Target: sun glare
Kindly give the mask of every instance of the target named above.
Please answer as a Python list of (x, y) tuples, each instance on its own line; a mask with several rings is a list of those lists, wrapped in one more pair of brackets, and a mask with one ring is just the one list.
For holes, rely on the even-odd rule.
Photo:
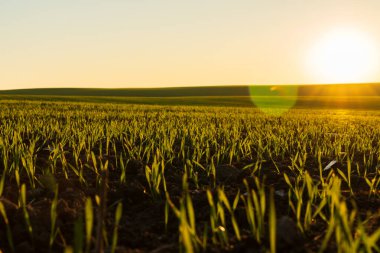
[(379, 58), (378, 51), (374, 42), (368, 35), (354, 30), (342, 29), (332, 31), (317, 41), (311, 50), (307, 60), (309, 70), (313, 75), (314, 79), (321, 83), (343, 83), (366, 82), (371, 79), (376, 70), (379, 66)]

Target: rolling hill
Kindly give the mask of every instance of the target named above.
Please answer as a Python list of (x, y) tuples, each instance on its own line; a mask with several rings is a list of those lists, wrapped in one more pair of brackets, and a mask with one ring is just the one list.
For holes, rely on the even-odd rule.
[[(217, 97), (256, 96), (269, 96), (274, 87), (285, 91), (290, 88), (298, 87), (298, 96), (380, 96), (380, 83), (374, 83), (372, 84), (343, 84), (321, 85), (301, 85), (297, 86), (291, 85), (281, 85), (263, 86), (259, 85), (251, 86), (209, 86), (162, 88), (123, 88), (119, 89), (87, 88), (46, 88), (26, 89), (4, 90), (0, 90), (0, 95), (32, 95), (55, 96), (94, 96), (117, 97), (205, 97)], [(286, 94), (286, 92), (278, 94)]]

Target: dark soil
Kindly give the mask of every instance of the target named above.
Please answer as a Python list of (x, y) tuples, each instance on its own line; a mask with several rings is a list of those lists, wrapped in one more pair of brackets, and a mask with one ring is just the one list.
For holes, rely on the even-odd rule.
[[(116, 252), (179, 252), (178, 234), (178, 220), (171, 212), (167, 228), (165, 229), (164, 215), (165, 203), (164, 195), (159, 199), (151, 199), (145, 177), (144, 164), (140, 161), (130, 161), (127, 166), (126, 183), (120, 184), (120, 174), (114, 169), (114, 165), (110, 163), (107, 188), (107, 214), (105, 218), (109, 241), (112, 234), (116, 203), (123, 202), (123, 214), (120, 222), (118, 246)], [(5, 206), (12, 232), (15, 252), (48, 252), (50, 231), (50, 209), (54, 193), (39, 183), (36, 188), (27, 192), (28, 210), (33, 230), (33, 238), (31, 238), (25, 226), (23, 210), (18, 207), (19, 191), (14, 178), (8, 178), (1, 200)], [(74, 225), (84, 217), (83, 211), (86, 197), (90, 196), (95, 204), (95, 194), (100, 195), (100, 187), (97, 183), (98, 175), (88, 168), (84, 177), (87, 183), (81, 183), (77, 176), (69, 174), (67, 180), (63, 171), (59, 171), (54, 175), (59, 187), (57, 227), (61, 230), (56, 238), (52, 252), (62, 252), (65, 247), (74, 244)], [(278, 252), (313, 252), (317, 251), (323, 239), (326, 223), (318, 220), (306, 234), (302, 235), (297, 230), (294, 217), (288, 205), (288, 198), (276, 193), (275, 200), (277, 215), (277, 244)], [(222, 247), (209, 244), (207, 252), (265, 252), (263, 247), (269, 244), (264, 240), (263, 245), (259, 245), (250, 235), (249, 228), (246, 220), (244, 207), (241, 202), (237, 209), (236, 214), (242, 235), (242, 240), (238, 242), (231, 230), (231, 242), (229, 246)], [(245, 192), (243, 180), (247, 180), (250, 185), (255, 186), (249, 169), (243, 171), (237, 168), (243, 168), (244, 164), (227, 165), (217, 166), (216, 184), (224, 187), (227, 196), (232, 200), (238, 190)], [(209, 220), (209, 206), (207, 201), (206, 192), (213, 179), (200, 172), (199, 176), (198, 189), (194, 183), (190, 182), (190, 191), (196, 215), (196, 219), (199, 231), (203, 231), (203, 224)], [(347, 191), (347, 200), (355, 198), (357, 206), (362, 210), (361, 216), (366, 217), (368, 213), (379, 213), (380, 201), (375, 198), (368, 199), (366, 192), (358, 191), (365, 182), (353, 179), (353, 185), (357, 190), (357, 194), (352, 198)], [(180, 168), (173, 165), (165, 169), (165, 175), (168, 191), (173, 201), (177, 204), (182, 194), (182, 173)], [(267, 188), (272, 187), (277, 191), (287, 192), (288, 188), (282, 176), (269, 169), (261, 169), (260, 179), (265, 182)], [(10, 252), (10, 248), (7, 242), (5, 224), (1, 220), (0, 227), (0, 247), (5, 252)], [(380, 219), (371, 219), (368, 224), (370, 230), (380, 227)], [(25, 175), (21, 178), (21, 182), (29, 182)], [(44, 160), (38, 160), (39, 167), (44, 165)], [(43, 182), (43, 175), (38, 175), (39, 179)], [(328, 250), (334, 252), (334, 244)], [(99, 208), (95, 205), (95, 214)]]

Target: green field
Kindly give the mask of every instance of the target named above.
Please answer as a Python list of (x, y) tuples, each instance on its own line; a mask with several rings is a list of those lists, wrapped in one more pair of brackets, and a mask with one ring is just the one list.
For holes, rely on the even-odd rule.
[(97, 103), (122, 104), (172, 105), (198, 105), (196, 106), (246, 107), (277, 108), (275, 107), (322, 109), (335, 109), (376, 110), (380, 109), (380, 84), (352, 84), (350, 85), (324, 85), (292, 86), (288, 85), (282, 86), (223, 86), (164, 88), (116, 89), (53, 88), (45, 89), (6, 90), (0, 91), (0, 101), (6, 101), (10, 100), (19, 101), (45, 101), (68, 102)]
[(137, 252), (146, 252), (158, 249), (167, 252), (379, 252), (380, 228), (380, 115), (378, 97), (300, 97), (294, 108), (280, 114), (272, 114), (270, 110), (276, 111), (268, 97), (260, 96), (267, 108), (255, 108), (248, 97), (220, 97), (152, 98), (7, 95), (1, 95), (0, 128), (0, 250), (4, 252)]
[(324, 96), (284, 97), (274, 97), (259, 96), (255, 97), (245, 96), (236, 97), (232, 96), (222, 97), (218, 96), (204, 97), (118, 97), (96, 96), (53, 96), (31, 95), (0, 95), (0, 101), (4, 102), (11, 101), (20, 102), (34, 101), (66, 102), (89, 103), (122, 104), (170, 105), (205, 106), (209, 106), (228, 107), (232, 106), (237, 107), (245, 107), (252, 108), (257, 107), (254, 102), (258, 102), (266, 108), (273, 108), (275, 105), (288, 100), (296, 100), (295, 109), (326, 109), (369, 110), (380, 110), (380, 96), (356, 96), (352, 97), (344, 96), (340, 97)]

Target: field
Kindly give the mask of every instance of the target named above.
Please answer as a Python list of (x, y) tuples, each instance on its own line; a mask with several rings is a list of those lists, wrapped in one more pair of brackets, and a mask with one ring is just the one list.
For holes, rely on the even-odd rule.
[[(223, 96), (150, 98), (93, 96), (87, 97), (48, 96), (44, 94), (6, 94), (0, 97), (0, 252), (256, 252), (380, 252), (380, 97), (299, 97), (293, 109), (281, 114), (264, 112), (252, 105), (251, 97)], [(264, 105), (276, 112), (270, 105), (271, 98), (261, 97)]]

